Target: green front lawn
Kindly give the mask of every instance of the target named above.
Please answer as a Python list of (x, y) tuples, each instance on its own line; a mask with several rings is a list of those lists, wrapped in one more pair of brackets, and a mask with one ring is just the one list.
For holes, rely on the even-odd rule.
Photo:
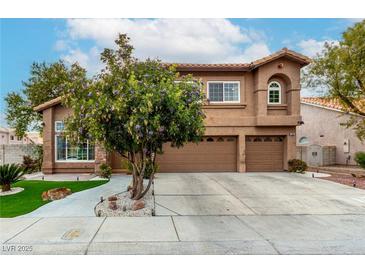
[(43, 201), (41, 197), (42, 192), (50, 189), (62, 187), (66, 187), (70, 189), (73, 193), (92, 188), (99, 186), (109, 181), (105, 180), (85, 181), (44, 181), (38, 180), (36, 181), (21, 181), (16, 183), (11, 186), (14, 187), (21, 187), (25, 189), (21, 192), (16, 194), (5, 196), (0, 196), (0, 217), (14, 217), (25, 214), (31, 212), (36, 209), (45, 204), (51, 201)]

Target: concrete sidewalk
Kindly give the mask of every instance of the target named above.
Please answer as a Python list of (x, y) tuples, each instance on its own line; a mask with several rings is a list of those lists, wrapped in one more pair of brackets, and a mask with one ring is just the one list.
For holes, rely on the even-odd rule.
[(245, 216), (184, 216), (109, 218), (88, 217), (22, 218), (0, 219), (1, 243), (1, 255), (10, 254), (365, 254), (365, 215), (317, 215), (313, 216), (303, 215)]
[(113, 175), (108, 183), (100, 186), (75, 193), (63, 199), (54, 201), (43, 206), (28, 214), (19, 217), (17, 218), (28, 217), (84, 217), (86, 216), (95, 217), (94, 208), (99, 201), (101, 196), (105, 198), (114, 194), (126, 191), (127, 187), (131, 181), (131, 177), (127, 175)]

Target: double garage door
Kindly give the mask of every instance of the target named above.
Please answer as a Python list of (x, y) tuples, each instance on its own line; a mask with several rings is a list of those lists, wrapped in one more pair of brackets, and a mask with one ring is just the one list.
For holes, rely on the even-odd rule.
[(197, 144), (193, 143), (189, 143), (178, 149), (177, 148), (173, 148), (168, 144), (164, 145), (164, 152), (162, 155), (158, 155), (157, 161), (159, 165), (159, 171), (162, 172), (232, 172), (237, 171), (237, 137), (205, 137)]
[[(157, 160), (160, 172), (233, 172), (237, 171), (237, 137), (214, 137), (204, 137), (199, 144), (189, 143), (180, 149), (172, 148), (169, 143), (164, 146), (164, 153), (158, 156)], [(246, 171), (283, 171), (283, 154), (284, 144), (283, 146), (284, 137), (278, 136), (251, 136), (246, 138)]]

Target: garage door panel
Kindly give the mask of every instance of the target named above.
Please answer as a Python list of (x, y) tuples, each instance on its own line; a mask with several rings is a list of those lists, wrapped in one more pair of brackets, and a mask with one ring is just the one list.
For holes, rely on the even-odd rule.
[(250, 136), (246, 138), (246, 171), (282, 171), (283, 169), (284, 137), (280, 136)]
[[(236, 138), (230, 137), (231, 141), (227, 141), (226, 137), (204, 137), (203, 141), (197, 144), (189, 143), (179, 149), (171, 147), (170, 144), (164, 144), (164, 152), (162, 155), (158, 155), (157, 160), (160, 172), (190, 172), (233, 171), (237, 171), (237, 143)], [(214, 141), (212, 142), (207, 142), (208, 138)]]

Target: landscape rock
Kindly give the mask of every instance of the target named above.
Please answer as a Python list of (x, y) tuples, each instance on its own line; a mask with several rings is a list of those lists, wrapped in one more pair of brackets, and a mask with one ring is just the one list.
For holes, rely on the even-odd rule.
[(118, 198), (115, 196), (110, 196), (109, 198), (108, 196), (108, 201), (116, 201)]
[[(95, 208), (95, 215), (101, 217), (143, 217), (152, 216), (152, 212), (154, 207), (154, 198), (152, 194), (152, 189), (150, 189), (143, 198), (138, 201), (131, 199), (130, 193), (127, 191), (120, 193), (112, 195), (110, 196), (116, 196), (117, 200), (113, 201), (109, 201), (107, 198), (103, 201), (98, 203)], [(110, 209), (110, 203), (116, 204), (116, 209)], [(114, 205), (111, 207), (115, 208)]]
[(135, 211), (141, 209), (145, 207), (145, 202), (142, 200), (138, 200), (134, 202), (132, 206), (132, 210)]
[(71, 194), (72, 194), (71, 190), (69, 188), (61, 187), (63, 188), (58, 188), (47, 190), (49, 191), (44, 191), (41, 196), (43, 201), (48, 201), (46, 200), (52, 201), (62, 199)]
[(113, 210), (119, 209), (118, 208), (118, 207), (116, 203), (116, 201), (110, 201), (109, 204), (109, 208)]

